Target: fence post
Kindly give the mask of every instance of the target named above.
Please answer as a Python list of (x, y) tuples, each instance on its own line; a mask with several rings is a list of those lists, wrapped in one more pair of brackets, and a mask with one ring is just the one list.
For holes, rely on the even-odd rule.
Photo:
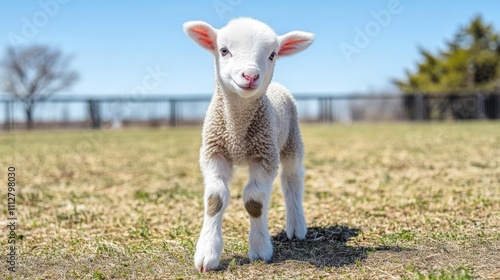
[(13, 128), (13, 123), (12, 114), (13, 110), (12, 109), (13, 101), (7, 100), (4, 101), (5, 107), (5, 118), (4, 129), (7, 131), (11, 131)]
[(321, 97), (317, 100), (319, 100), (319, 114), (318, 118), (319, 122), (324, 123), (328, 121), (328, 98), (324, 97)]
[(414, 103), (415, 109), (415, 118), (418, 122), (419, 121), (423, 120), (424, 116), (424, 105), (423, 94), (421, 93), (417, 93), (415, 96), (415, 105)]
[(321, 122), (322, 120), (322, 113), (323, 107), (321, 106), (323, 106), (321, 98), (318, 98), (318, 108), (319, 106), (318, 115), (318, 122)]
[(176, 109), (177, 101), (173, 99), (170, 99), (170, 125), (171, 127), (175, 127), (177, 124), (177, 120), (176, 118), (177, 114)]
[(95, 129), (99, 129), (101, 126), (101, 121), (100, 106), (99, 101), (91, 99), (92, 100), (88, 100), (89, 108), (89, 112), (91, 120), (91, 128)]
[(480, 119), (484, 119), (485, 117), (485, 99), (483, 94), (479, 93), (477, 95), (477, 118)]
[(334, 120), (332, 109), (333, 109), (333, 99), (331, 96), (328, 101), (328, 120), (329, 122), (333, 122)]
[(496, 111), (496, 115), (497, 119), (500, 119), (500, 94), (497, 94), (496, 97), (497, 102)]
[(6, 99), (4, 102), (3, 100), (4, 106), (4, 110), (5, 108), (4, 115), (5, 113), (4, 122), (4, 129), (7, 131), (9, 131), (8, 123), (9, 121), (9, 113), (8, 102)]

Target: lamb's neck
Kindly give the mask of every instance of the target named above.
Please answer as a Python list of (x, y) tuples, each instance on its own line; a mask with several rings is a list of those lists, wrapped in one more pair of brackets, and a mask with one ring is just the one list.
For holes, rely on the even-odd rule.
[(243, 98), (235, 93), (225, 92), (221, 85), (216, 80), (216, 91), (221, 95), (223, 106), (223, 113), (225, 117), (226, 125), (226, 129), (231, 132), (233, 132), (236, 134), (241, 134), (241, 132), (245, 132), (252, 121), (256, 113), (261, 106), (263, 95), (255, 96), (256, 97)]

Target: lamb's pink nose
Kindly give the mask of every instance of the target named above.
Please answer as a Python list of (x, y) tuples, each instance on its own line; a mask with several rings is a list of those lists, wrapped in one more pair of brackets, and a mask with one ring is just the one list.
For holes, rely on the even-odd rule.
[(259, 74), (257, 70), (252, 69), (248, 69), (243, 72), (242, 75), (247, 81), (251, 83), (258, 79), (259, 78)]

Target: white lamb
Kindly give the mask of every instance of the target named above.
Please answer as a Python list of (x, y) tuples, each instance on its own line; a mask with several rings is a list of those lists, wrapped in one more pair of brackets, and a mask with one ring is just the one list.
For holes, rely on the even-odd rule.
[(280, 161), (282, 166), (281, 184), (286, 203), (286, 231), (288, 238), (304, 239), (307, 231), (302, 205), (303, 189), (303, 145), (300, 133), (295, 102), (289, 91), (282, 86), (271, 82), (275, 62), (277, 58), (294, 54), (308, 47), (313, 42), (314, 34), (295, 30), (279, 37), (267, 24), (250, 18), (239, 18), (231, 21), (224, 27), (218, 30), (203, 21), (186, 22), (183, 26), (185, 33), (197, 43), (215, 56), (215, 91), (209, 106), (203, 127), (200, 163), (204, 178), (204, 222), (197, 245), (194, 260), (196, 268), (201, 271), (213, 270), (218, 267), (222, 249), (222, 218), (230, 197), (228, 186), (234, 164), (249, 164), (249, 180), (243, 191), (243, 199), (245, 207), (250, 216), (249, 251), (250, 260), (259, 260), (270, 261), (273, 250), (267, 223), (267, 210), (274, 179), (277, 175)]

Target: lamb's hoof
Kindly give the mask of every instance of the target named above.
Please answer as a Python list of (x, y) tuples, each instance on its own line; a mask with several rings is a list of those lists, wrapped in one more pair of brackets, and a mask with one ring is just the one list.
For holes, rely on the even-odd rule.
[(219, 258), (215, 256), (200, 256), (199, 254), (195, 254), (195, 266), (198, 270), (200, 272), (208, 272), (208, 271), (217, 269), (219, 265)]
[(286, 233), (289, 240), (291, 240), (295, 237), (301, 240), (305, 239), (307, 232), (307, 227), (305, 222), (305, 218), (302, 218), (295, 222), (295, 223), (287, 225), (286, 229)]
[(211, 270), (205, 267), (204, 268), (202, 264), (201, 267), (198, 268), (198, 271), (203, 273), (208, 272)]
[(265, 238), (267, 239), (262, 239), (258, 241), (260, 242), (255, 242), (250, 245), (249, 252), (249, 257), (250, 261), (254, 261), (261, 260), (267, 262), (271, 260), (273, 253), (273, 249), (272, 244), (270, 238)]
[(207, 272), (211, 270), (215, 270), (219, 267), (219, 263), (222, 249), (222, 244), (221, 239), (217, 238), (215, 240), (211, 240), (204, 237), (206, 236), (201, 236), (198, 242), (194, 258), (194, 263), (196, 268), (201, 272)]

